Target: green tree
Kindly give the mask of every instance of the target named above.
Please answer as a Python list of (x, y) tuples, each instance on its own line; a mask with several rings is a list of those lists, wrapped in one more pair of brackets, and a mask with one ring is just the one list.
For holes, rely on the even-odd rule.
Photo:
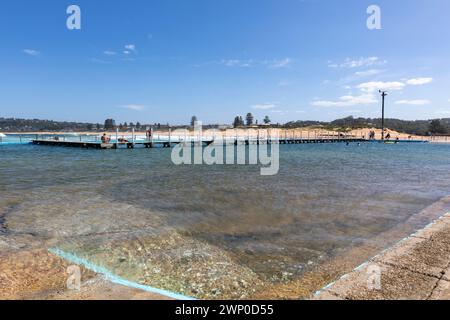
[(194, 115), (193, 117), (192, 115), (191, 121), (190, 123), (191, 127), (194, 127), (196, 122), (198, 121), (198, 118)]
[(249, 126), (253, 125), (254, 119), (254, 115), (253, 117), (252, 113), (248, 113), (246, 116), (246, 125)]
[(437, 120), (432, 120), (429, 126), (429, 132), (432, 134), (446, 134), (447, 132), (447, 128), (442, 125), (441, 121), (436, 119)]
[(236, 116), (233, 122), (233, 126), (236, 128), (244, 125), (243, 119), (242, 116)]
[(104, 126), (105, 130), (114, 130), (116, 127), (115, 120), (113, 119), (106, 119), (105, 122)]
[(270, 116), (265, 116), (264, 120), (263, 120), (265, 124), (270, 124), (271, 122), (270, 118), (268, 117)]

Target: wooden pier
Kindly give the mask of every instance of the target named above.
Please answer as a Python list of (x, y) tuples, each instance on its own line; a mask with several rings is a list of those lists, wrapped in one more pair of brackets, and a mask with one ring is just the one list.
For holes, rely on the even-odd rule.
[(32, 140), (32, 144), (37, 145), (50, 146), (69, 147), (91, 149), (116, 149), (121, 148), (132, 149), (137, 146), (141, 146), (145, 148), (153, 148), (159, 146), (166, 148), (170, 147), (175, 144), (180, 142), (171, 142), (159, 141), (157, 142), (153, 141), (131, 142), (109, 143), (94, 142), (72, 141), (44, 140)]
[[(90, 149), (117, 149), (121, 148), (132, 149), (136, 147), (149, 148), (154, 148), (156, 147), (169, 148), (179, 143), (197, 145), (211, 145), (215, 140), (193, 140), (185, 141), (181, 139), (173, 141), (152, 141), (148, 140), (144, 141), (103, 143), (94, 141), (74, 141), (60, 140), (40, 139), (32, 140), (33, 145), (68, 147)], [(292, 138), (276, 140), (264, 139), (238, 138), (224, 140), (224, 144), (245, 145), (250, 145), (271, 144), (276, 143), (285, 145), (290, 144), (308, 144), (331, 143), (355, 143), (367, 142), (367, 139), (357, 138), (324, 138), (302, 139)]]

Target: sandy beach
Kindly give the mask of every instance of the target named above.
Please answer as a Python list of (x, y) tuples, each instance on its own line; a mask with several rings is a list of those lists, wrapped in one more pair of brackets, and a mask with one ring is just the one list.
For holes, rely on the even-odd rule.
[[(252, 137), (279, 137), (279, 139), (290, 138), (296, 138), (311, 139), (318, 138), (347, 137), (368, 139), (371, 131), (375, 132), (375, 139), (381, 140), (381, 129), (371, 128), (365, 128), (350, 130), (344, 132), (313, 128), (283, 129), (274, 128), (272, 129), (259, 129), (255, 128), (245, 129), (239, 128), (237, 129), (229, 129), (225, 130), (213, 129), (203, 130), (202, 135), (214, 137), (239, 137), (243, 138)], [(398, 132), (393, 130), (387, 129), (385, 135), (390, 134), (391, 140), (418, 141), (437, 143), (450, 143), (450, 136), (421, 136)], [(74, 139), (79, 136), (87, 136), (100, 138), (104, 133), (111, 137), (115, 137), (117, 132), (113, 131), (99, 132), (51, 132), (12, 132), (7, 134), (14, 135), (26, 135), (45, 136), (58, 135), (62, 136), (67, 135), (72, 135)], [(181, 129), (181, 131), (171, 130), (157, 130), (153, 132), (154, 137), (163, 136), (182, 136), (186, 135), (191, 136), (198, 136), (199, 133), (192, 130), (187, 130)], [(131, 131), (117, 133), (119, 137), (131, 137), (134, 134)], [(144, 131), (135, 131), (134, 137), (145, 138), (147, 133)]]

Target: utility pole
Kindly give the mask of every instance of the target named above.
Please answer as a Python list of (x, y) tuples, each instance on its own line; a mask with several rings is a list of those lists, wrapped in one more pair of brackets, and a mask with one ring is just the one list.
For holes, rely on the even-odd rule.
[(385, 130), (385, 97), (388, 95), (386, 91), (382, 91), (380, 89), (379, 91), (382, 97), (382, 138), (380, 139), (384, 140), (385, 138), (384, 132)]

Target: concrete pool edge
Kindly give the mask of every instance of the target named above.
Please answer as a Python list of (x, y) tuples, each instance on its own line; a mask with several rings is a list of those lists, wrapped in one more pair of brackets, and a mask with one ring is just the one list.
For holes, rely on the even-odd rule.
[[(390, 299), (410, 299), (414, 300), (443, 298), (450, 299), (450, 237), (442, 239), (442, 234), (450, 233), (450, 212), (447, 212), (423, 228), (402, 239), (395, 244), (377, 254), (349, 272), (341, 276), (336, 280), (329, 283), (314, 293), (312, 300), (362, 300), (379, 299), (383, 300)], [(394, 275), (397, 280), (388, 284), (387, 289), (382, 287), (370, 287), (369, 284), (374, 274), (371, 267), (380, 267), (380, 283), (384, 276), (390, 281)], [(399, 296), (396, 290), (400, 290), (405, 285), (398, 279), (402, 279), (397, 273), (401, 270), (405, 279), (413, 279), (408, 285), (414, 289), (420, 290), (408, 298), (406, 289), (403, 296)], [(425, 259), (435, 254), (436, 246), (444, 259), (439, 268)], [(426, 268), (421, 270), (410, 266), (421, 265)], [(414, 281), (422, 282), (414, 285)], [(426, 291), (431, 288), (430, 292)]]
[(186, 296), (166, 290), (144, 285), (131, 281), (125, 279), (121, 277), (114, 274), (106, 268), (97, 265), (85, 259), (57, 248), (51, 248), (47, 250), (54, 255), (62, 259), (74, 264), (84, 267), (84, 268), (102, 276), (109, 282), (131, 288), (136, 289), (170, 298), (172, 299), (185, 301), (196, 300), (195, 298), (190, 297)]
[[(412, 216), (406, 221), (400, 225), (380, 235), (366, 243), (351, 250), (351, 251), (337, 257), (324, 265), (318, 266), (297, 280), (284, 285), (266, 287), (263, 292), (257, 292), (249, 297), (251, 299), (277, 300), (294, 299), (310, 299), (314, 293), (326, 289), (334, 284), (336, 279), (345, 278), (354, 271), (357, 271), (366, 267), (373, 258), (379, 256), (423, 230), (448, 216), (445, 212), (449, 212), (450, 197), (447, 196), (440, 199)], [(403, 230), (405, 226), (410, 226)], [(382, 242), (378, 242), (381, 238)], [(412, 227), (414, 224), (416, 228)]]

